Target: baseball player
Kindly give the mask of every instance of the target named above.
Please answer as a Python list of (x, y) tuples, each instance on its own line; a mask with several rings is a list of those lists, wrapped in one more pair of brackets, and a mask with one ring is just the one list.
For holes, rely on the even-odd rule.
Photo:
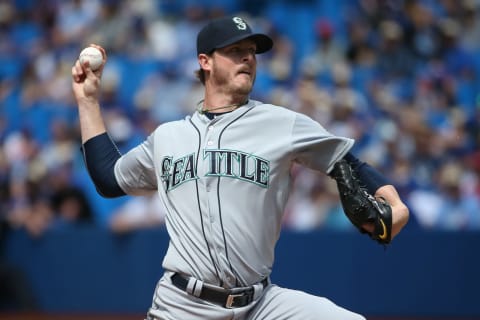
[(171, 240), (163, 263), (164, 274), (157, 284), (147, 319), (344, 319), (365, 319), (360, 315), (347, 310), (325, 298), (273, 285), (270, 280), (276, 243), (280, 235), (281, 221), (291, 182), (289, 171), (294, 162), (330, 175), (337, 182), (345, 213), (358, 228), (379, 242), (387, 245), (407, 222), (408, 211), (395, 190), (381, 174), (349, 153), (354, 140), (333, 135), (309, 117), (279, 106), (275, 106), (249, 99), (256, 73), (256, 54), (267, 52), (274, 45), (268, 35), (252, 32), (246, 21), (239, 17), (225, 17), (210, 21), (197, 35), (198, 77), (205, 87), (204, 97), (193, 114), (182, 120), (162, 124), (141, 144), (122, 156), (109, 137), (102, 118), (98, 99), (102, 70), (107, 58), (105, 50), (96, 45), (104, 55), (102, 68), (93, 72), (87, 63), (77, 61), (72, 69), (73, 89), (78, 105), (85, 162), (90, 175), (101, 195), (109, 197), (157, 192), (166, 208), (166, 226)]

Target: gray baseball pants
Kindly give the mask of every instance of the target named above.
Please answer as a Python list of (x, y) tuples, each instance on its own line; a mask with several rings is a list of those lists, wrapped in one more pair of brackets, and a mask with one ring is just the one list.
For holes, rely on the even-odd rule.
[(311, 295), (301, 291), (283, 288), (272, 284), (269, 285), (255, 297), (253, 302), (244, 307), (228, 309), (193, 296), (173, 285), (170, 278), (171, 273), (166, 272), (164, 276), (160, 279), (155, 290), (152, 305), (148, 312), (146, 320), (194, 320), (198, 319), (219, 320), (315, 320), (365, 320), (364, 317), (338, 306), (326, 298)]

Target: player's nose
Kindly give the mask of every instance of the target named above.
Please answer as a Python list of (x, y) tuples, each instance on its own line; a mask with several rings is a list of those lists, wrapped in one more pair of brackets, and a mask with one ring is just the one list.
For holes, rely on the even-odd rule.
[(252, 52), (248, 51), (244, 53), (243, 57), (243, 61), (254, 61), (255, 59), (255, 52)]
[(255, 52), (255, 50), (250, 48), (246, 48), (240, 51), (240, 55), (242, 62), (255, 61), (256, 57)]

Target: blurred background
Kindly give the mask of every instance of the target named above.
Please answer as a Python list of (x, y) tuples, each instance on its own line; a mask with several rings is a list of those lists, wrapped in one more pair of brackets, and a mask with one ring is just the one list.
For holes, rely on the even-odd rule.
[(194, 111), (204, 89), (196, 79), (196, 33), (209, 18), (230, 14), (242, 15), (256, 31), (268, 33), (276, 42), (271, 52), (258, 56), (259, 64), (253, 99), (284, 106), (311, 116), (335, 134), (355, 138), (354, 154), (381, 170), (392, 181), (411, 210), (411, 219), (404, 231), (386, 251), (357, 232), (343, 215), (333, 181), (301, 166), (292, 168), (295, 183), (284, 219), (284, 233), (277, 249), (277, 260), (272, 277), (280, 284), (327, 296), (339, 304), (375, 317), (480, 317), (478, 259), (475, 251), (480, 245), (480, 0), (159, 0), (116, 1), (112, 0), (0, 0), (0, 309), (9, 314), (139, 314), (139, 320), (149, 306), (156, 280), (162, 275), (161, 261), (169, 240), (164, 229), (164, 214), (157, 197), (104, 199), (97, 194), (85, 168), (81, 152), (77, 110), (71, 89), (71, 68), (82, 48), (96, 42), (107, 49), (108, 59), (102, 82), (102, 106), (109, 132), (123, 153), (140, 142), (160, 123), (182, 118)]

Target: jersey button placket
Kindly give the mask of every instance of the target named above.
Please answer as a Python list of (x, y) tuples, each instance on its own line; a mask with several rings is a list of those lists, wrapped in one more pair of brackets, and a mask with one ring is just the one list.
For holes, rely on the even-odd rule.
[[(205, 182), (205, 189), (207, 193), (206, 196), (208, 200), (208, 218), (210, 234), (209, 241), (212, 244), (213, 252), (212, 252), (217, 265), (220, 266), (220, 277), (224, 279), (225, 278), (224, 267), (221, 261), (223, 260), (221, 256), (223, 252), (222, 240), (219, 236), (219, 232), (216, 218), (218, 214), (217, 209), (217, 204), (216, 193), (211, 191), (215, 191), (215, 186), (214, 184), (217, 178), (218, 177), (204, 176)], [(210, 124), (205, 132), (205, 149), (210, 149), (215, 147), (214, 126)], [(210, 163), (205, 162), (205, 172), (209, 172), (210, 168), (209, 169)]]
[[(214, 143), (213, 136), (212, 138), (214, 126), (209, 124), (205, 139), (207, 141), (206, 144), (206, 149), (213, 147)], [(212, 178), (210, 177), (206, 177), (206, 191), (209, 192), (210, 192), (212, 188), (211, 189)], [(206, 163), (207, 169), (208, 171), (208, 163)]]

